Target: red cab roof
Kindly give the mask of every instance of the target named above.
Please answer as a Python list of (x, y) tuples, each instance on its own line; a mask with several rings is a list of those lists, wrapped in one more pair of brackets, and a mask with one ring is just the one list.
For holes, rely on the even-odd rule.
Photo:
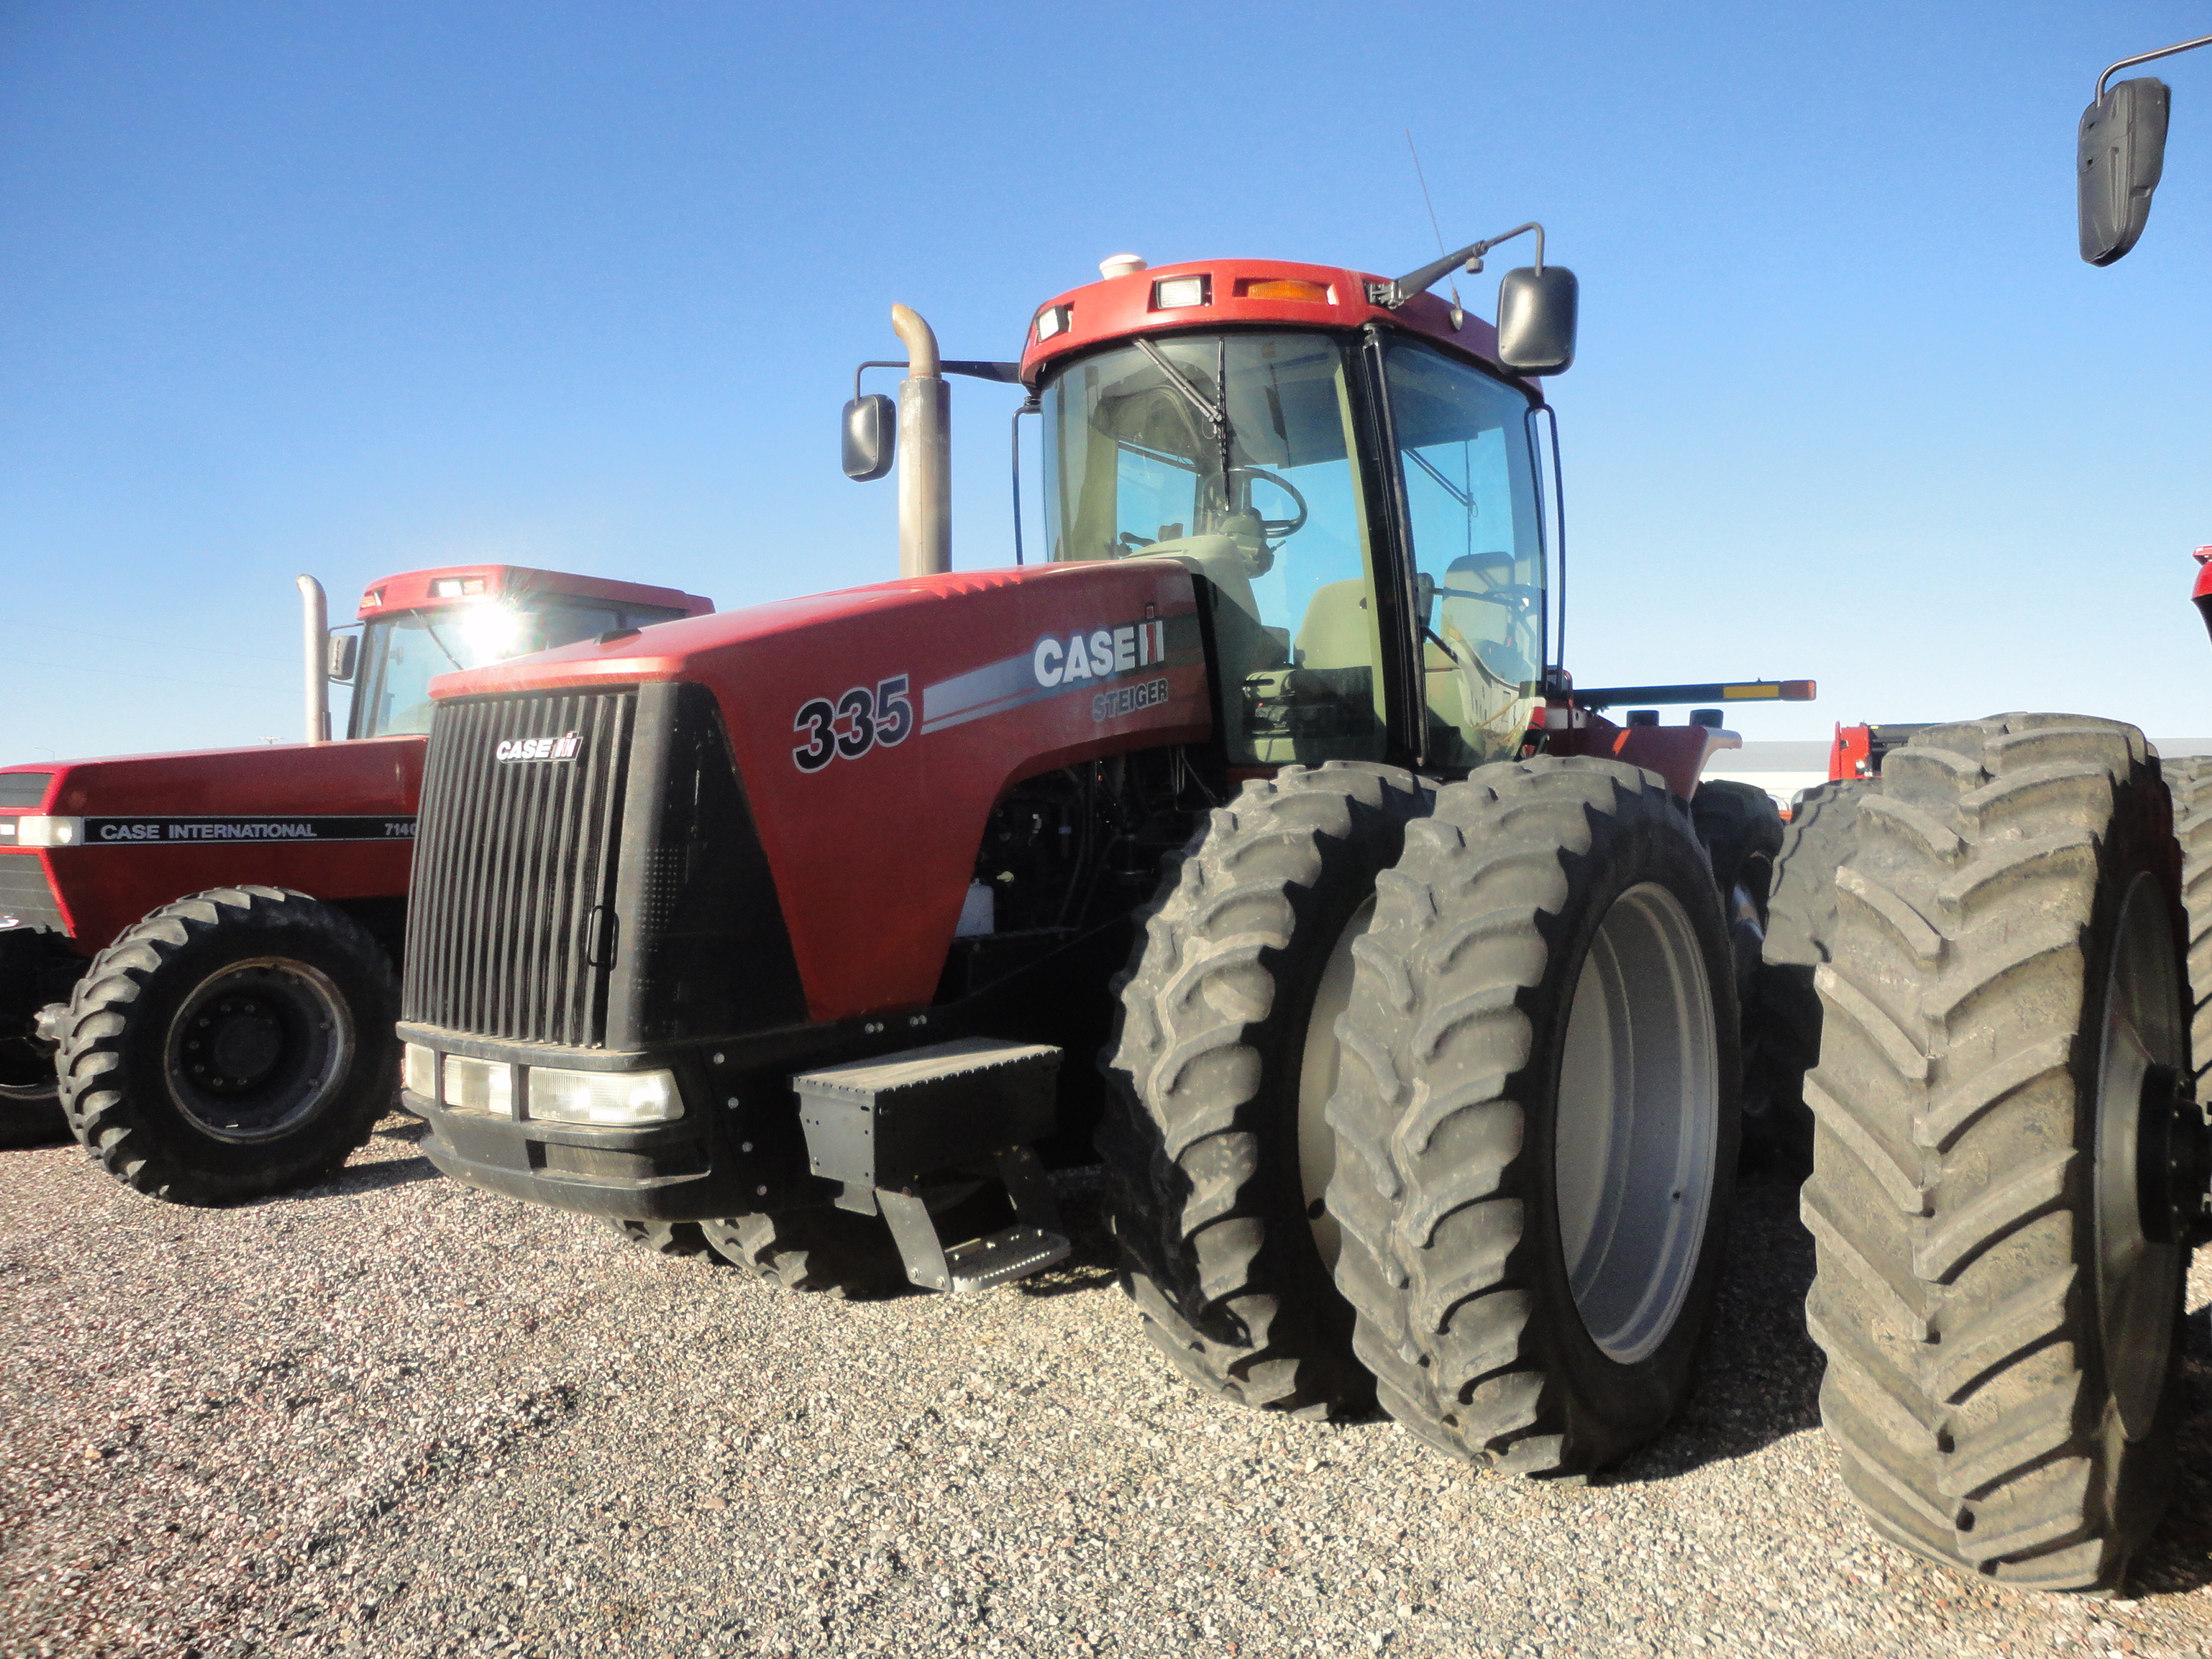
[(527, 568), (501, 565), (477, 565), (410, 571), (374, 581), (365, 589), (357, 617), (363, 621), (397, 612), (453, 604), (549, 593), (669, 610), (685, 616), (709, 614), (714, 609), (711, 599), (674, 589)]
[[(1418, 295), (1394, 312), (1369, 301), (1369, 285), (1390, 280), (1349, 269), (1271, 260), (1226, 259), (1183, 263), (1114, 276), (1066, 292), (1038, 308), (1027, 332), (1021, 367), (1022, 381), (1033, 388), (1054, 360), (1114, 339), (1186, 329), (1211, 329), (1227, 324), (1353, 329), (1381, 322), (1428, 338), (1501, 373), (1494, 325), (1467, 312), (1455, 329), (1449, 301), (1433, 294)], [(1203, 278), (1198, 303), (1163, 303), (1192, 297), (1188, 278)]]

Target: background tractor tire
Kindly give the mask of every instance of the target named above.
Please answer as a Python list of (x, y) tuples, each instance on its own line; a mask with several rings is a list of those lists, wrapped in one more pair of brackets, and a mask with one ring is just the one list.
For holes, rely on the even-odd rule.
[(58, 1057), (63, 1102), (76, 1138), (117, 1178), (154, 1197), (192, 1205), (234, 1204), (308, 1184), (336, 1171), (397, 1101), (397, 986), (391, 963), (370, 935), (345, 914), (297, 891), (249, 886), (214, 890), (167, 904), (121, 934), (97, 957), (70, 996)]
[(1818, 973), (1825, 1028), (1820, 1067), (1807, 1081), (1818, 1133), (1802, 1210), (1818, 1250), (1807, 1324), (1828, 1356), (1820, 1406), (1849, 1486), (1881, 1534), (1938, 1562), (2017, 1585), (2053, 1590), (2110, 1588), (2162, 1508), (2172, 1473), (2185, 1248), (2145, 1237), (2135, 1158), (2158, 1067), (2187, 1066), (2179, 864), (2166, 787), (2137, 729), (2084, 716), (2016, 714), (1929, 728), (1887, 756), (1880, 788), (1861, 797), (1855, 852), (1839, 876), (1834, 959)]
[(1745, 1018), (1747, 1041), (1745, 1097), (1747, 1152), (1761, 1161), (1778, 1162), (1802, 1176), (1810, 1170), (1814, 1122), (1803, 1093), (1803, 1076), (1819, 1062), (1822, 1012), (1814, 975), (1832, 954), (1837, 918), (1836, 874), (1855, 848), (1858, 800), (1875, 783), (1852, 780), (1830, 781), (1804, 791), (1796, 803), (1774, 862), (1761, 965)]
[(890, 1296), (908, 1285), (900, 1253), (884, 1219), (828, 1207), (775, 1213), (749, 1213), (698, 1224), (705, 1242), (715, 1255), (749, 1275), (788, 1291), (823, 1294), (834, 1298)]
[(2172, 799), (2175, 834), (2183, 853), (2183, 898), (2187, 926), (2187, 981), (2192, 1002), (2191, 1049), (2197, 1081), (2197, 1099), (2212, 1100), (2207, 1073), (2212, 1071), (2212, 756), (2162, 762), (2162, 770)]
[(1372, 1409), (1374, 1382), (1352, 1351), (1352, 1315), (1329, 1277), (1336, 1231), (1322, 1203), (1335, 1148), (1324, 1116), (1336, 1069), (1334, 1021), (1352, 981), (1351, 944), (1371, 915), (1377, 877), (1399, 859), (1407, 824), (1427, 812), (1433, 796), (1411, 773), (1374, 764), (1334, 763), (1250, 782), (1192, 839), (1146, 917), (1133, 969), (1116, 981), (1121, 1014), (1108, 1068), (1109, 1102), (1097, 1137), (1124, 1287), (1140, 1309), (1146, 1334), (1186, 1377), (1205, 1391), (1257, 1408), (1342, 1417)]
[(1729, 934), (1708, 861), (1681, 810), (1653, 775), (1610, 760), (1544, 758), (1486, 766), (1439, 793), (1434, 817), (1409, 827), (1403, 859), (1381, 882), (1375, 922), (1356, 948), (1358, 971), (1342, 1032), (1343, 1073), (1329, 1112), (1339, 1149), (1328, 1200), (1344, 1232), (1336, 1280), (1358, 1313), (1356, 1350), (1376, 1376), (1382, 1404), (1407, 1430), (1450, 1455), (1528, 1474), (1579, 1474), (1616, 1460), (1657, 1432), (1680, 1404), (1720, 1267), (1737, 1154), (1737, 1024)]
[(66, 1117), (61, 1108), (53, 1046), (36, 1036), (34, 1019), (40, 1006), (52, 999), (47, 991), (48, 962), (45, 937), (29, 928), (0, 931), (0, 1148), (15, 1148), (65, 1142), (70, 1138)]

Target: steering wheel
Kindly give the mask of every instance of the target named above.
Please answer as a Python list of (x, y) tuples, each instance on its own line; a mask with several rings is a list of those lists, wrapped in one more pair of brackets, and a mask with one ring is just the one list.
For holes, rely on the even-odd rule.
[(1271, 541), (1286, 538), (1304, 526), (1310, 516), (1309, 506), (1297, 489), (1279, 475), (1259, 467), (1246, 465), (1231, 467), (1225, 474), (1208, 476), (1207, 486), (1219, 492), (1224, 510), (1227, 504), (1227, 486), (1230, 479), (1244, 478), (1266, 483), (1283, 491), (1296, 506), (1296, 517), (1287, 520), (1260, 519), (1261, 532)]

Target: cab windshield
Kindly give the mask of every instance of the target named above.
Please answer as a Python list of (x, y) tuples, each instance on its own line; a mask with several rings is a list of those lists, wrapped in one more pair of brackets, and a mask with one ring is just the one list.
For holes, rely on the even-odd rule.
[(1419, 657), (1396, 641), (1385, 652), (1377, 605), (1377, 529), (1370, 524), (1349, 381), (1360, 369), (1354, 344), (1318, 333), (1242, 334), (1145, 339), (1079, 361), (1047, 386), (1042, 400), (1051, 557), (1057, 560), (1173, 558), (1208, 580), (1224, 705), (1220, 714), (1232, 765), (1383, 758), (1387, 744), (1384, 664), (1419, 661), (1427, 760), (1441, 769), (1468, 768), (1516, 752), (1537, 706), (1543, 620), (1543, 562), (1525, 395), (1472, 367), (1408, 340), (1389, 345), (1384, 367), (1410, 564), (1407, 582)]
[(434, 707), (427, 690), (432, 678), (459, 670), (477, 668), (628, 627), (641, 627), (683, 615), (678, 611), (560, 598), (516, 605), (492, 602), (410, 611), (367, 625), (357, 677), (349, 735), (356, 738), (428, 732)]
[(1240, 334), (1149, 339), (1082, 360), (1057, 378), (1042, 396), (1051, 556), (1057, 560), (1171, 558), (1208, 579), (1224, 707), (1221, 712), (1232, 760), (1251, 764), (1382, 757), (1386, 743), (1380, 633), (1374, 598), (1373, 539), (1352, 456), (1357, 453), (1344, 344), (1316, 334)]

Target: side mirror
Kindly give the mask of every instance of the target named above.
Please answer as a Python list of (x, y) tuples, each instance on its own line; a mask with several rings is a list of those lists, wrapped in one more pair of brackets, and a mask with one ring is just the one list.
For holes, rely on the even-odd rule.
[(327, 678), (333, 682), (350, 683), (356, 675), (360, 637), (354, 634), (334, 634), (327, 636), (325, 654)]
[(2082, 260), (2100, 267), (2116, 262), (2133, 247), (2145, 228), (2154, 191), (2160, 178), (2171, 96), (2166, 84), (2152, 76), (2118, 82), (2084, 111), (2079, 125), (2077, 165), (2079, 246)]
[(886, 475), (892, 467), (896, 446), (896, 413), (892, 399), (880, 394), (854, 398), (844, 405), (842, 428), (842, 465), (847, 477), (857, 482), (872, 481)]
[(1500, 362), (1510, 369), (1536, 375), (1556, 374), (1570, 368), (1574, 359), (1579, 288), (1573, 272), (1562, 266), (1547, 265), (1541, 269), (1521, 268), (1510, 270), (1501, 281), (1498, 309), (1498, 332)]

